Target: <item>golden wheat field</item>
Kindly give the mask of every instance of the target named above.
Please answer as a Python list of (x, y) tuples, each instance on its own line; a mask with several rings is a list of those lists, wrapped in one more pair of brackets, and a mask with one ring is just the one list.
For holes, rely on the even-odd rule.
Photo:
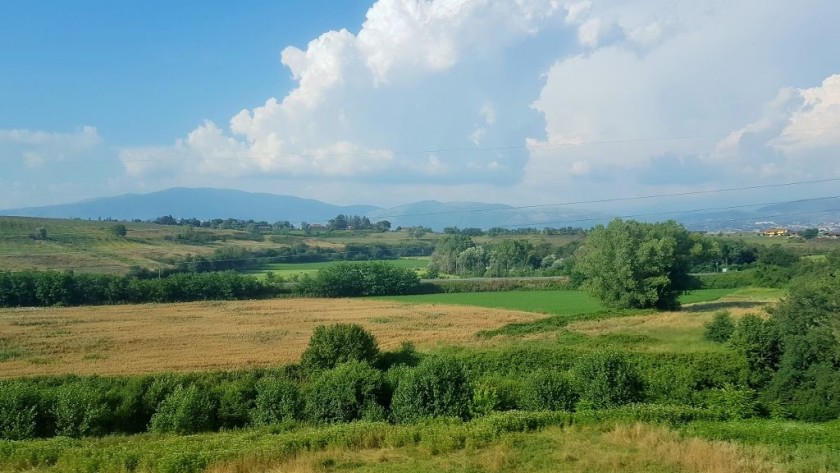
[(131, 305), (87, 307), (8, 309), (0, 310), (0, 344), (7, 355), (0, 359), (0, 377), (69, 374), (97, 374), (106, 375), (148, 373), (164, 371), (227, 370), (258, 366), (269, 366), (297, 361), (316, 326), (341, 322), (361, 324), (374, 333), (383, 349), (397, 348), (403, 341), (410, 341), (420, 348), (446, 344), (479, 343), (474, 335), (478, 331), (541, 318), (541, 314), (464, 306), (416, 305), (385, 301), (353, 299), (275, 299), (273, 300)]

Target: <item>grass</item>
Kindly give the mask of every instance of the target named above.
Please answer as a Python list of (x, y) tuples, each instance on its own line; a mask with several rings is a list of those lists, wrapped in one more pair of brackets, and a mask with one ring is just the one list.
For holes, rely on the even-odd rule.
[[(437, 304), (452, 304), (494, 308), (500, 308), (549, 314), (571, 316), (605, 311), (606, 309), (599, 301), (582, 291), (572, 290), (556, 290), (552, 291), (514, 291), (470, 293), (453, 293), (383, 297), (378, 299), (410, 303)], [(735, 289), (708, 289), (694, 291), (680, 298), (682, 303), (687, 304), (715, 300), (735, 292)]]
[[(835, 471), (840, 463), (840, 450), (834, 449), (840, 430), (838, 423), (812, 424), (779, 421), (713, 422), (695, 421), (673, 427), (622, 419), (607, 412), (598, 419), (566, 413), (507, 412), (464, 422), (443, 420), (407, 425), (364, 423), (312, 426), (294, 424), (187, 436), (149, 434), (78, 439), (60, 438), (14, 442), (0, 441), (0, 468), (4, 471), (207, 471), (215, 473), (282, 472), (489, 472), (512, 471), (532, 473), (625, 471), (659, 473), (670, 472), (752, 473), (771, 472), (813, 473)], [(755, 440), (748, 433), (766, 431), (763, 438)]]
[[(644, 424), (612, 426), (553, 427), (534, 433), (514, 433), (506, 435), (488, 445), (475, 448), (466, 448), (438, 454), (423, 446), (394, 449), (372, 449), (357, 451), (336, 449), (302, 454), (269, 470), (271, 472), (306, 472), (341, 471), (363, 473), (503, 472), (512, 471), (528, 473), (569, 472), (597, 473), (625, 471), (659, 473), (679, 471), (726, 473), (746, 472), (753, 473), (777, 471), (774, 465), (755, 452), (730, 442), (688, 438), (668, 429)], [(231, 471), (220, 467), (209, 470), (217, 472)]]
[(492, 308), (498, 308), (534, 312), (555, 315), (573, 315), (603, 311), (604, 307), (600, 302), (581, 291), (569, 290), (560, 290), (556, 291), (517, 291), (495, 292), (455, 293), (383, 297), (377, 299), (414, 304), (450, 304)]

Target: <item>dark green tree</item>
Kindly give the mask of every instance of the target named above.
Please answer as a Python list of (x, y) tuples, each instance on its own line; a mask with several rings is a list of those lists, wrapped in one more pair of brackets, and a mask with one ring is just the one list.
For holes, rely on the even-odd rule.
[(305, 413), (310, 420), (316, 422), (348, 422), (361, 419), (370, 420), (384, 420), (385, 412), (380, 403), (383, 393), (383, 374), (366, 363), (358, 361), (351, 361), (339, 365), (333, 369), (322, 372), (313, 380), (306, 393)]
[(394, 392), (391, 406), (393, 415), (398, 422), (411, 422), (418, 419), (436, 417), (452, 417), (465, 418), (469, 417), (472, 390), (466, 370), (459, 360), (449, 357), (433, 357), (423, 360), (417, 368), (407, 371), (404, 377), (400, 379)]
[(464, 250), (476, 246), (469, 236), (458, 234), (447, 234), (438, 241), (431, 256), (431, 261), (441, 272), (449, 274), (457, 274), (457, 258)]
[(630, 220), (615, 219), (606, 226), (599, 226), (592, 230), (584, 246), (580, 249), (576, 267), (586, 278), (584, 288), (610, 308), (648, 308), (673, 309), (679, 307), (678, 296), (690, 286), (689, 268), (691, 245), (688, 232), (680, 225), (672, 221), (661, 223), (642, 223)]
[(374, 363), (379, 355), (379, 349), (375, 337), (358, 324), (336, 324), (329, 326), (320, 326), (316, 328), (301, 358), (301, 364), (309, 370), (316, 370), (331, 369), (342, 363), (353, 361), (362, 361), (370, 364)]

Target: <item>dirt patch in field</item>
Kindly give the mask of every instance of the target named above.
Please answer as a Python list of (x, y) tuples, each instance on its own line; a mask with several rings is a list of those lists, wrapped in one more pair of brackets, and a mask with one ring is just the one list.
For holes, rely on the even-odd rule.
[(0, 310), (0, 332), (8, 344), (14, 344), (20, 354), (0, 362), (0, 377), (66, 374), (124, 374), (174, 371), (222, 370), (283, 364), (298, 360), (316, 326), (335, 323), (359, 323), (374, 333), (383, 349), (393, 349), (405, 341), (412, 341), (419, 349), (450, 344), (466, 345), (480, 343), (474, 333), (512, 323), (529, 321), (545, 317), (541, 314), (464, 306), (416, 305), (385, 301), (350, 299), (278, 299), (262, 301), (208, 302), (63, 308), (15, 309)]

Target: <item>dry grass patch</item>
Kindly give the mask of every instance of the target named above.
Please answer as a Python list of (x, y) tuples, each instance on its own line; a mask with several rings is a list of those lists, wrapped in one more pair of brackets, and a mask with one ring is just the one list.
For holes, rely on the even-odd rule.
[(508, 434), (484, 447), (469, 447), (440, 452), (421, 446), (351, 450), (337, 449), (303, 453), (293, 458), (273, 464), (269, 461), (243, 459), (210, 467), (209, 471), (215, 473), (253, 473), (258, 471), (306, 473), (329, 472), (506, 472), (510, 471), (538, 473), (559, 472), (645, 472), (654, 473), (677, 472), (708, 473), (773, 473), (785, 470), (754, 451), (729, 442), (688, 438), (668, 429), (639, 423), (603, 428), (596, 426), (562, 428), (553, 426), (540, 432)]
[(277, 299), (258, 301), (207, 302), (60, 308), (0, 309), (0, 330), (6, 344), (14, 345), (20, 354), (0, 361), (0, 377), (67, 374), (127, 374), (171, 371), (223, 370), (297, 362), (316, 326), (341, 322), (361, 324), (374, 333), (383, 349), (397, 348), (403, 341), (411, 341), (420, 348), (451, 344), (480, 344), (474, 333), (512, 323), (529, 321), (544, 317), (540, 314), (474, 307), (435, 305), (410, 305), (386, 301), (355, 299)]
[(658, 352), (685, 352), (719, 350), (721, 346), (703, 339), (704, 325), (712, 320), (716, 311), (726, 310), (736, 319), (750, 313), (762, 315), (770, 303), (777, 299), (748, 300), (736, 295), (725, 297), (718, 301), (698, 303), (685, 306), (682, 311), (662, 312), (650, 314), (570, 323), (566, 328), (570, 331), (594, 337), (611, 337), (620, 342), (621, 336), (629, 342), (646, 342), (634, 344), (634, 349)]

